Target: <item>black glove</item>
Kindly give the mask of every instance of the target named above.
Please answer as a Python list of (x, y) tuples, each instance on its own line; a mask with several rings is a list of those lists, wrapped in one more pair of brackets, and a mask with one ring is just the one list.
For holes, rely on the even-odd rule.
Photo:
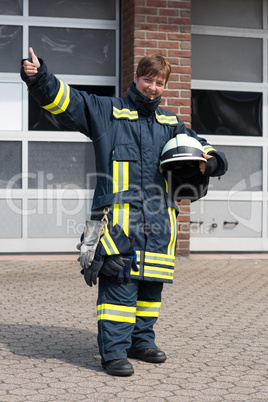
[(100, 272), (102, 274), (109, 277), (117, 277), (118, 274), (122, 271), (125, 264), (121, 257), (117, 255), (114, 255), (106, 257), (102, 268)]
[(210, 176), (216, 171), (218, 167), (218, 163), (217, 158), (213, 156), (214, 157), (209, 158), (206, 163), (205, 166), (205, 170), (204, 175), (206, 176)]
[(95, 286), (97, 283), (97, 278), (101, 269), (103, 265), (104, 261), (103, 259), (99, 260), (94, 259), (92, 262), (91, 266), (88, 268), (84, 268), (81, 270), (81, 274), (83, 274), (86, 282), (91, 288), (93, 283)]

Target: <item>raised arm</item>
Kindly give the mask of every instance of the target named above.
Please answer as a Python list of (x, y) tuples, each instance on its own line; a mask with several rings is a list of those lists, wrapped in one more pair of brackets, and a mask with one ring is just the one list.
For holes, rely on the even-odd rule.
[(30, 58), (22, 60), (21, 71), (21, 77), (28, 87), (30, 93), (37, 101), (41, 107), (51, 113), (65, 125), (84, 134), (94, 140), (104, 133), (112, 123), (111, 119), (112, 113), (112, 103), (108, 97), (99, 97), (93, 94), (89, 95), (84, 91), (79, 91), (71, 87), (66, 83), (62, 81), (53, 74), (49, 72), (46, 65), (42, 59), (38, 58), (31, 47), (29, 49)]

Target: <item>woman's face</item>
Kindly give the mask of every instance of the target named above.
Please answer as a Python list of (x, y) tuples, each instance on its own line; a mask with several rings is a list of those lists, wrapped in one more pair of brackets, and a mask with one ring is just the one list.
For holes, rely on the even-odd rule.
[(160, 76), (154, 76), (156, 77), (149, 76), (145, 76), (137, 77), (137, 73), (134, 76), (134, 82), (136, 85), (136, 87), (140, 93), (141, 93), (145, 96), (153, 100), (160, 96), (165, 88), (165, 80)]

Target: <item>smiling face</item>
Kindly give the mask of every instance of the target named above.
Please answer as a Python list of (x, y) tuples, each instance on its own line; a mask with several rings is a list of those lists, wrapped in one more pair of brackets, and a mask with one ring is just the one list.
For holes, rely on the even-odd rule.
[(138, 77), (136, 73), (134, 76), (134, 82), (136, 85), (137, 90), (143, 95), (153, 100), (159, 97), (162, 93), (165, 88), (165, 79), (159, 75), (152, 77), (154, 76), (149, 76), (147, 75)]

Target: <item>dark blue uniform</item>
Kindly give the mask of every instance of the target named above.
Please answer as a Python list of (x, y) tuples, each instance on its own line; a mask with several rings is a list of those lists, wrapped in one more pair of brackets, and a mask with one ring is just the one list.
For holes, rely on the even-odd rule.
[(165, 143), (179, 133), (185, 133), (198, 139), (204, 147), (205, 153), (216, 155), (218, 162), (218, 169), (213, 175), (223, 174), (226, 169), (227, 163), (223, 155), (210, 146), (205, 139), (200, 138), (172, 113), (159, 107), (160, 97), (154, 100), (144, 97), (132, 83), (128, 96), (124, 98), (102, 97), (81, 92), (71, 88), (47, 71), (45, 64), (41, 62), (41, 66), (35, 76), (27, 77), (22, 70), (22, 78), (27, 84), (32, 95), (45, 109), (58, 116), (62, 123), (85, 134), (93, 141), (96, 159), (97, 184), (94, 194), (91, 219), (101, 219), (104, 207), (111, 208), (108, 217), (111, 225), (120, 224), (127, 236), (135, 238), (135, 248), (137, 252), (137, 264), (139, 271), (132, 271), (132, 282), (120, 284), (102, 276), (99, 282), (99, 295), (97, 304), (99, 333), (98, 338), (101, 356), (106, 360), (125, 358), (128, 349), (136, 350), (144, 348), (155, 348), (153, 326), (159, 314), (163, 282), (172, 282), (175, 257), (175, 250), (177, 235), (176, 217), (178, 213), (178, 208), (168, 195), (168, 185), (159, 170), (160, 155)]

